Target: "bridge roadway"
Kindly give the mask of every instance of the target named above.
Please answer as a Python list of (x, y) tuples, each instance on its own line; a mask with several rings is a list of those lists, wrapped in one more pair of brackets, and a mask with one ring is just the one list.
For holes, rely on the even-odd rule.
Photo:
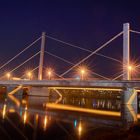
[(84, 81), (76, 80), (1, 80), (0, 83), (0, 85), (9, 86), (16, 86), (20, 85), (25, 86), (42, 87), (76, 87), (85, 88), (83, 87), (88, 88), (96, 87), (99, 88), (97, 87), (108, 88), (131, 88), (140, 89), (140, 81), (138, 80), (124, 81), (120, 80), (116, 81), (106, 80), (82, 80)]

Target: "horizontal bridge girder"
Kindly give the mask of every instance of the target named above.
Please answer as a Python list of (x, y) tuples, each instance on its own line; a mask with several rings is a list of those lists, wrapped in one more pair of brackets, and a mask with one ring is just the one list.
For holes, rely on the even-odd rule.
[(75, 80), (1, 80), (0, 83), (0, 85), (8, 85), (13, 86), (18, 85), (29, 86), (38, 87), (36, 86), (43, 87), (85, 87), (89, 88), (96, 87), (115, 88), (119, 88), (130, 87), (138, 89), (140, 89), (140, 81), (119, 81), (103, 80), (85, 80), (81, 81)]

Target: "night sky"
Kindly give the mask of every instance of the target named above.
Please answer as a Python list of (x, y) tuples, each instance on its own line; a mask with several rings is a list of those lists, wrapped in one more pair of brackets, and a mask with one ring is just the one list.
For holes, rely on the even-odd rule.
[[(93, 50), (93, 51), (107, 41), (112, 37), (122, 31), (123, 23), (129, 22), (131, 26), (131, 29), (140, 31), (140, 6), (138, 1), (112, 1), (80, 0), (82, 1), (72, 0), (55, 0), (57, 1), (49, 0), (18, 0), (16, 1), (6, 0), (0, 3), (0, 65), (4, 64), (7, 61), (39, 37), (40, 37), (42, 32), (45, 31), (47, 35), (54, 37), (59, 39), (87, 49)], [(116, 62), (107, 60), (105, 58), (94, 56), (82, 64), (86, 64), (91, 70), (108, 77), (113, 77), (118, 74), (121, 70), (121, 64)], [(60, 43), (47, 39), (46, 42), (46, 50), (50, 52), (66, 59), (74, 63), (76, 63), (89, 54), (89, 53), (72, 48)], [(101, 53), (117, 59), (122, 60), (122, 37), (120, 37), (112, 43), (106, 48), (105, 48), (99, 52)], [(38, 51), (40, 46), (40, 42), (39, 42), (31, 48), (21, 56), (6, 67), (1, 69), (0, 73), (12, 69)], [(54, 68), (57, 73), (61, 74), (66, 70), (71, 67), (70, 65), (65, 63), (47, 55), (45, 55), (45, 67), (50, 66)], [(131, 57), (133, 61), (137, 61), (137, 63), (140, 63), (139, 59), (140, 41), (140, 35), (131, 34)], [(31, 69), (37, 66), (39, 61), (38, 57), (21, 68), (17, 73), (21, 72), (20, 74), (21, 76), (26, 69)], [(74, 74), (75, 72), (74, 70), (69, 76)]]

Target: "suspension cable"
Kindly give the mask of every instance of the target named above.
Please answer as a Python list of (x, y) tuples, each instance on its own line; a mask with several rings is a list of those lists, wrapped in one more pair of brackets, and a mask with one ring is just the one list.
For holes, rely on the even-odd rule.
[[(40, 67), (38, 66), (36, 67), (29, 72), (32, 72), (38, 69)], [(20, 78), (24, 77), (26, 74), (25, 74), (20, 77)]]
[(11, 62), (21, 54), (24, 52), (37, 42), (42, 38), (40, 37), (33, 42), (20, 52), (8, 61), (4, 64), (1, 66), (0, 65), (0, 69), (1, 69), (7, 65)]
[(92, 71), (89, 71), (92, 73), (97, 76), (98, 76), (107, 80), (112, 80), (99, 74)]
[(53, 54), (47, 51), (44, 52), (48, 54), (49, 54), (49, 55), (59, 59), (63, 61), (64, 62), (68, 63), (68, 64), (72, 65), (74, 64), (69, 61), (60, 57)]
[[(38, 52), (37, 53), (26, 60), (21, 64), (16, 67), (9, 72), (10, 73), (11, 73), (16, 70), (27, 62), (36, 56), (40, 53), (40, 51)], [(5, 76), (0, 77), (3, 78)]]
[(64, 80), (65, 80), (67, 79), (54, 72), (54, 74)]
[[(61, 40), (47, 35), (45, 36), (48, 38), (56, 41), (67, 45), (81, 50), (85, 51), (89, 53), (90, 53), (94, 52), (88, 49), (83, 48), (79, 46), (75, 45), (72, 44)], [(100, 53), (95, 53), (96, 55), (109, 59), (117, 62), (122, 63), (122, 62), (114, 58), (104, 55)]]
[(119, 63), (123, 63), (121, 61), (115, 58), (104, 55), (100, 53), (96, 53), (96, 55), (103, 57), (108, 59), (113, 60)]
[[(54, 74), (64, 80), (67, 79), (63, 77), (53, 71)], [(43, 66), (44, 69), (47, 69), (45, 68), (47, 67)]]
[(29, 61), (40, 53), (40, 51), (38, 52), (34, 55), (29, 58), (21, 64), (17, 66), (17, 67), (10, 71), (11, 72), (15, 71), (17, 69), (23, 65), (27, 62)]
[[(74, 66), (75, 64), (71, 62), (60, 57), (46, 51), (44, 52), (55, 57), (56, 58), (57, 58), (65, 62)], [(107, 80), (111, 80), (108, 78), (103, 76), (92, 71), (90, 72), (92, 73)], [(60, 77), (60, 76), (59, 75), (59, 77)]]
[(69, 69), (65, 72), (60, 75), (63, 76), (69, 72), (74, 68), (89, 58), (94, 54), (96, 53), (105, 47), (109, 44), (114, 40), (119, 37), (119, 36), (123, 34), (123, 31), (121, 32), (120, 33), (116, 35), (108, 41), (102, 45), (97, 49), (90, 54), (86, 57), (84, 58), (76, 64)]
[(122, 76), (124, 75), (122, 74), (121, 74), (116, 77), (111, 80), (113, 81), (121, 77)]
[(130, 32), (138, 34), (140, 34), (140, 32), (139, 31), (131, 30), (130, 31)]

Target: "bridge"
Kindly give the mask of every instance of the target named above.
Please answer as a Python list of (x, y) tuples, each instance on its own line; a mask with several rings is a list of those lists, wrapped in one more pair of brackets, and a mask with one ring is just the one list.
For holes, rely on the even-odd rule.
[[(41, 50), (36, 53), (19, 65), (15, 67), (11, 70), (0, 77), (0, 85), (9, 87), (10, 86), (14, 86), (18, 88), (16, 91), (20, 89), (22, 87), (29, 86), (38, 88), (39, 87), (56, 88), (60, 87), (65, 88), (63, 87), (76, 88), (86, 88), (102, 90), (104, 89), (113, 90), (119, 90), (123, 91), (123, 103), (126, 104), (133, 104), (131, 103), (137, 104), (137, 99), (136, 92), (139, 92), (140, 88), (140, 82), (139, 80), (131, 79), (132, 77), (132, 72), (135, 66), (135, 69), (139, 67), (140, 67), (140, 65), (132, 66), (131, 62), (130, 61), (130, 33), (140, 34), (140, 32), (133, 30), (130, 29), (130, 27), (129, 23), (125, 23), (124, 25), (123, 23), (123, 31), (114, 36), (102, 45), (96, 49), (97, 50), (92, 51), (70, 43), (61, 40), (48, 35), (44, 32), (43, 32), (41, 37), (40, 37), (34, 41), (24, 49), (9, 60), (6, 62), (1, 66), (0, 65), (0, 70), (2, 70), (13, 61), (18, 59), (18, 57), (30, 48), (41, 40)], [(86, 68), (82, 66), (84, 62), (93, 56), (94, 55), (96, 55), (109, 60), (120, 63), (123, 69), (121, 73), (115, 77), (111, 78), (109, 78)], [(82, 58), (79, 62), (75, 63), (69, 61), (48, 51), (45, 50), (46, 42), (46, 38), (66, 45), (89, 53), (86, 57)], [(45, 67), (44, 66), (44, 56), (45, 54), (49, 55), (62, 61), (70, 65), (71, 67), (65, 71), (63, 73), (59, 74), (53, 71), (52, 68), (47, 68), (47, 79), (44, 79), (43, 72)], [(112, 42), (121, 36), (122, 34), (123, 36), (123, 62), (109, 56), (99, 53), (98, 52), (109, 45)], [(39, 55), (40, 53), (39, 65), (31, 70), (26, 74), (22, 75), (19, 77), (12, 78), (12, 74), (20, 68), (25, 64), (34, 58)], [(79, 76), (78, 78), (74, 78), (73, 80), (66, 77), (66, 75), (76, 68), (80, 69), (79, 70)], [(87, 78), (88, 73), (92, 73), (92, 74), (97, 76), (99, 80)], [(38, 74), (37, 78), (33, 77), (33, 72), (35, 72), (38, 68)], [(53, 78), (54, 74), (57, 78), (58, 79)]]
[(77, 87), (82, 88), (108, 88), (108, 91), (110, 87), (112, 90), (115, 89), (119, 91), (119, 89), (123, 89), (125, 87), (134, 88), (138, 90), (140, 90), (140, 81), (134, 81), (136, 80), (130, 81), (123, 81), (115, 80), (117, 81), (101, 80), (88, 80), (84, 81), (70, 80), (40, 80), (42, 81), (36, 80), (22, 80), (18, 81), (14, 80), (4, 81), (5, 80), (1, 81), (0, 80), (0, 85), (4, 85), (11, 86), (9, 85), (17, 86), (22, 85), (26, 86), (41, 87), (57, 87), (61, 88), (59, 87), (66, 88), (64, 87), (73, 88), (79, 88)]

